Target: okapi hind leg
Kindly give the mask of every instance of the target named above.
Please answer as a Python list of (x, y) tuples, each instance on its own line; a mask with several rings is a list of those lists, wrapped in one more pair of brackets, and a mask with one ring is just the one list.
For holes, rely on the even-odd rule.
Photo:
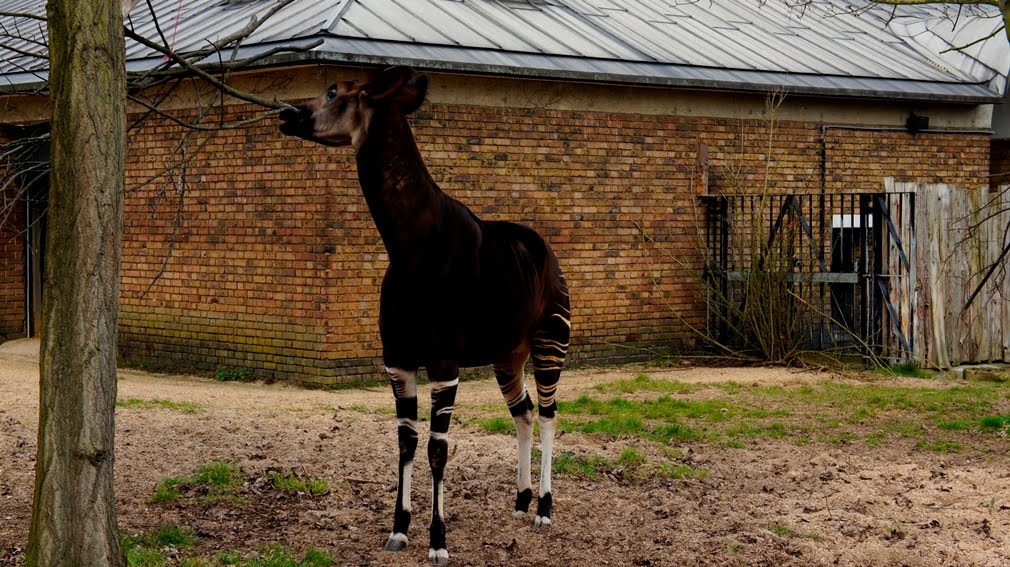
[(444, 508), (444, 475), (448, 457), (448, 431), (451, 420), (458, 383), (458, 366), (441, 365), (437, 367), (428, 366), (428, 372), (431, 383), (431, 416), (430, 437), (428, 447), (428, 453), (432, 477), (432, 514), (430, 528), (429, 560), (440, 566), (447, 565), (449, 556), (446, 544), (446, 532)]
[(541, 442), (541, 469), (538, 505), (533, 528), (537, 530), (551, 525), (552, 497), (551, 479), (552, 469), (553, 446), (557, 405), (555, 397), (557, 387), (569, 344), (570, 330), (570, 318), (566, 296), (565, 301), (554, 304), (540, 327), (534, 334), (532, 345), (532, 359), (538, 398), (538, 418)]
[(523, 364), (527, 355), (523, 354), (509, 363), (492, 365), (497, 382), (516, 425), (517, 437), (517, 492), (513, 516), (520, 517), (528, 512), (532, 500), (531, 463), (533, 428), (533, 403), (527, 391), (523, 371)]
[(394, 394), (396, 408), (398, 439), (399, 461), (397, 498), (395, 506), (393, 528), (384, 547), (385, 551), (398, 552), (406, 547), (408, 540), (407, 535), (411, 517), (411, 486), (414, 456), (418, 442), (416, 381), (417, 371), (386, 367)]

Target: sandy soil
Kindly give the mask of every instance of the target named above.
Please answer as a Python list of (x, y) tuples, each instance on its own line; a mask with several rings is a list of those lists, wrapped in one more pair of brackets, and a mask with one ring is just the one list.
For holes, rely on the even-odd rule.
[[(736, 449), (701, 443), (679, 446), (682, 462), (710, 471), (705, 478), (686, 480), (629, 477), (616, 472), (594, 479), (563, 476), (554, 478), (555, 527), (539, 533), (531, 530), (531, 518), (513, 519), (515, 441), (505, 435), (485, 433), (471, 421), (501, 399), (493, 380), (461, 383), (452, 432), (446, 507), (452, 565), (1010, 565), (1010, 470), (1005, 451), (969, 451), (953, 456), (910, 450), (909, 446), (805, 445), (767, 439)], [(342, 565), (425, 565), (429, 475), (423, 463), (423, 440), (415, 470), (414, 521), (409, 548), (399, 555), (380, 552), (390, 526), (395, 489), (395, 425), (388, 388), (322, 392), (276, 385), (221, 383), (206, 379), (122, 371), (119, 398), (199, 403), (201, 411), (191, 415), (168, 409), (119, 408), (117, 415), (117, 494), (120, 525), (132, 534), (172, 522), (192, 527), (200, 538), (199, 555), (212, 558), (219, 550), (252, 550), (278, 541), (300, 551), (310, 546), (327, 550)], [(0, 565), (13, 563), (26, 542), (33, 482), (38, 362), (26, 353), (0, 352)], [(250, 480), (246, 505), (150, 502), (155, 486), (165, 477), (189, 475), (199, 466), (218, 459), (237, 463)], [(777, 369), (649, 369), (650, 376), (682, 381), (775, 384), (847, 378)], [(256, 476), (273, 468), (326, 479), (333, 490), (324, 497), (284, 496), (256, 489)], [(576, 370), (564, 374), (558, 397), (572, 400), (599, 383), (635, 376), (640, 369)], [(558, 438), (556, 451), (615, 455), (626, 445), (643, 446), (641, 442), (570, 433)], [(777, 534), (769, 529), (774, 523), (791, 526), (790, 533)], [(418, 394), (424, 407), (425, 386)]]

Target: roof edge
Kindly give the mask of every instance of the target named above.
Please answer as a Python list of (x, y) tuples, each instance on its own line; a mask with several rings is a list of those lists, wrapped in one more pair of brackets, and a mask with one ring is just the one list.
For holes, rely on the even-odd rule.
[[(323, 34), (300, 39), (296, 42), (267, 43), (244, 47), (239, 57), (250, 57), (278, 46), (323, 39), (324, 45), (310, 51), (298, 51), (274, 54), (247, 69), (253, 70), (284, 66), (316, 64), (348, 64), (372, 66), (405, 65), (428, 71), (654, 87), (664, 87), (764, 94), (778, 92), (795, 95), (835, 98), (842, 97), (977, 105), (1003, 103), (1004, 97), (984, 84), (870, 78), (713, 68), (672, 64), (577, 58), (585, 69), (575, 71), (565, 64), (571, 57), (383, 41), (341, 38)], [(45, 85), (38, 71), (6, 75), (7, 82), (0, 83), (0, 96), (37, 94)], [(128, 70), (145, 70), (161, 63), (161, 57), (127, 61)], [(213, 69), (217, 64), (215, 60), (200, 64), (202, 68)], [(25, 82), (14, 81), (21, 74)]]
[[(826, 97), (843, 97), (965, 104), (993, 104), (1003, 102), (1003, 96), (983, 84), (934, 82), (903, 79), (884, 79), (709, 68), (658, 63), (639, 63), (610, 60), (579, 60), (588, 63), (586, 70), (572, 70), (560, 63), (568, 58), (556, 56), (484, 50), (480, 53), (473, 49), (339, 38), (330, 37), (323, 46), (311, 52), (282, 54), (265, 63), (276, 66), (304, 63), (341, 63), (375, 66), (407, 65), (421, 70), (553, 80), (755, 93), (783, 92), (787, 94)], [(513, 61), (475, 61), (478, 57), (508, 59)], [(366, 45), (385, 49), (362, 49)], [(464, 57), (447, 57), (453, 52)]]

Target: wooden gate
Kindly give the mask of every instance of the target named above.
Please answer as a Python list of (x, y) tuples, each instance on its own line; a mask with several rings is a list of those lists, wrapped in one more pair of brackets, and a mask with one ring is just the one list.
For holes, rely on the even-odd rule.
[(915, 339), (916, 267), (912, 260), (917, 255), (917, 241), (915, 237), (915, 194), (911, 192), (864, 195), (862, 213), (870, 222), (867, 231), (867, 253), (870, 259), (862, 276), (870, 302), (871, 313), (867, 317), (868, 327), (864, 335), (866, 343), (879, 358), (892, 362), (908, 360), (913, 356)]
[(1010, 299), (1006, 295), (1010, 288), (1006, 256), (1010, 248), (1010, 190), (989, 191), (988, 187), (964, 188), (939, 184), (888, 183), (886, 188), (894, 193), (913, 191), (917, 196), (913, 234), (919, 246), (911, 258), (911, 268), (918, 276), (915, 291), (912, 336), (913, 357), (926, 366), (944, 368), (966, 363), (1010, 360)]
[[(1010, 360), (1010, 187), (991, 192), (987, 187), (969, 189), (939, 184), (886, 183), (884, 193), (818, 195), (704, 196), (708, 214), (706, 273), (713, 294), (744, 304), (743, 283), (753, 270), (769, 269), (763, 263), (768, 249), (787, 254), (789, 261), (775, 264), (788, 270), (789, 291), (797, 301), (811, 307), (796, 329), (807, 346), (820, 349), (853, 348), (888, 361), (915, 360), (928, 367), (947, 368), (965, 363)], [(733, 310), (723, 301), (709, 303), (710, 333), (726, 341)]]

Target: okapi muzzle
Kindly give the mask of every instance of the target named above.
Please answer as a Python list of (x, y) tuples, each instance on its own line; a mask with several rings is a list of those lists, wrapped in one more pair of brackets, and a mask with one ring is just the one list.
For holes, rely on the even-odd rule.
[(305, 137), (311, 134), (312, 129), (311, 116), (309, 112), (302, 106), (292, 106), (281, 111), (280, 116), (281, 121), (280, 128), (282, 134), (290, 136)]
[(298, 137), (325, 145), (334, 146), (359, 145), (367, 133), (367, 125), (372, 112), (367, 93), (356, 83), (350, 81), (332, 85), (317, 97), (283, 110), (280, 115), (281, 122), (280, 129), (283, 134)]
[(283, 110), (280, 115), (281, 122), (280, 129), (282, 134), (297, 137), (324, 145), (335, 147), (345, 146), (352, 143), (352, 136), (338, 133), (331, 133), (329, 137), (325, 138), (318, 135), (314, 113), (305, 105), (297, 105)]

